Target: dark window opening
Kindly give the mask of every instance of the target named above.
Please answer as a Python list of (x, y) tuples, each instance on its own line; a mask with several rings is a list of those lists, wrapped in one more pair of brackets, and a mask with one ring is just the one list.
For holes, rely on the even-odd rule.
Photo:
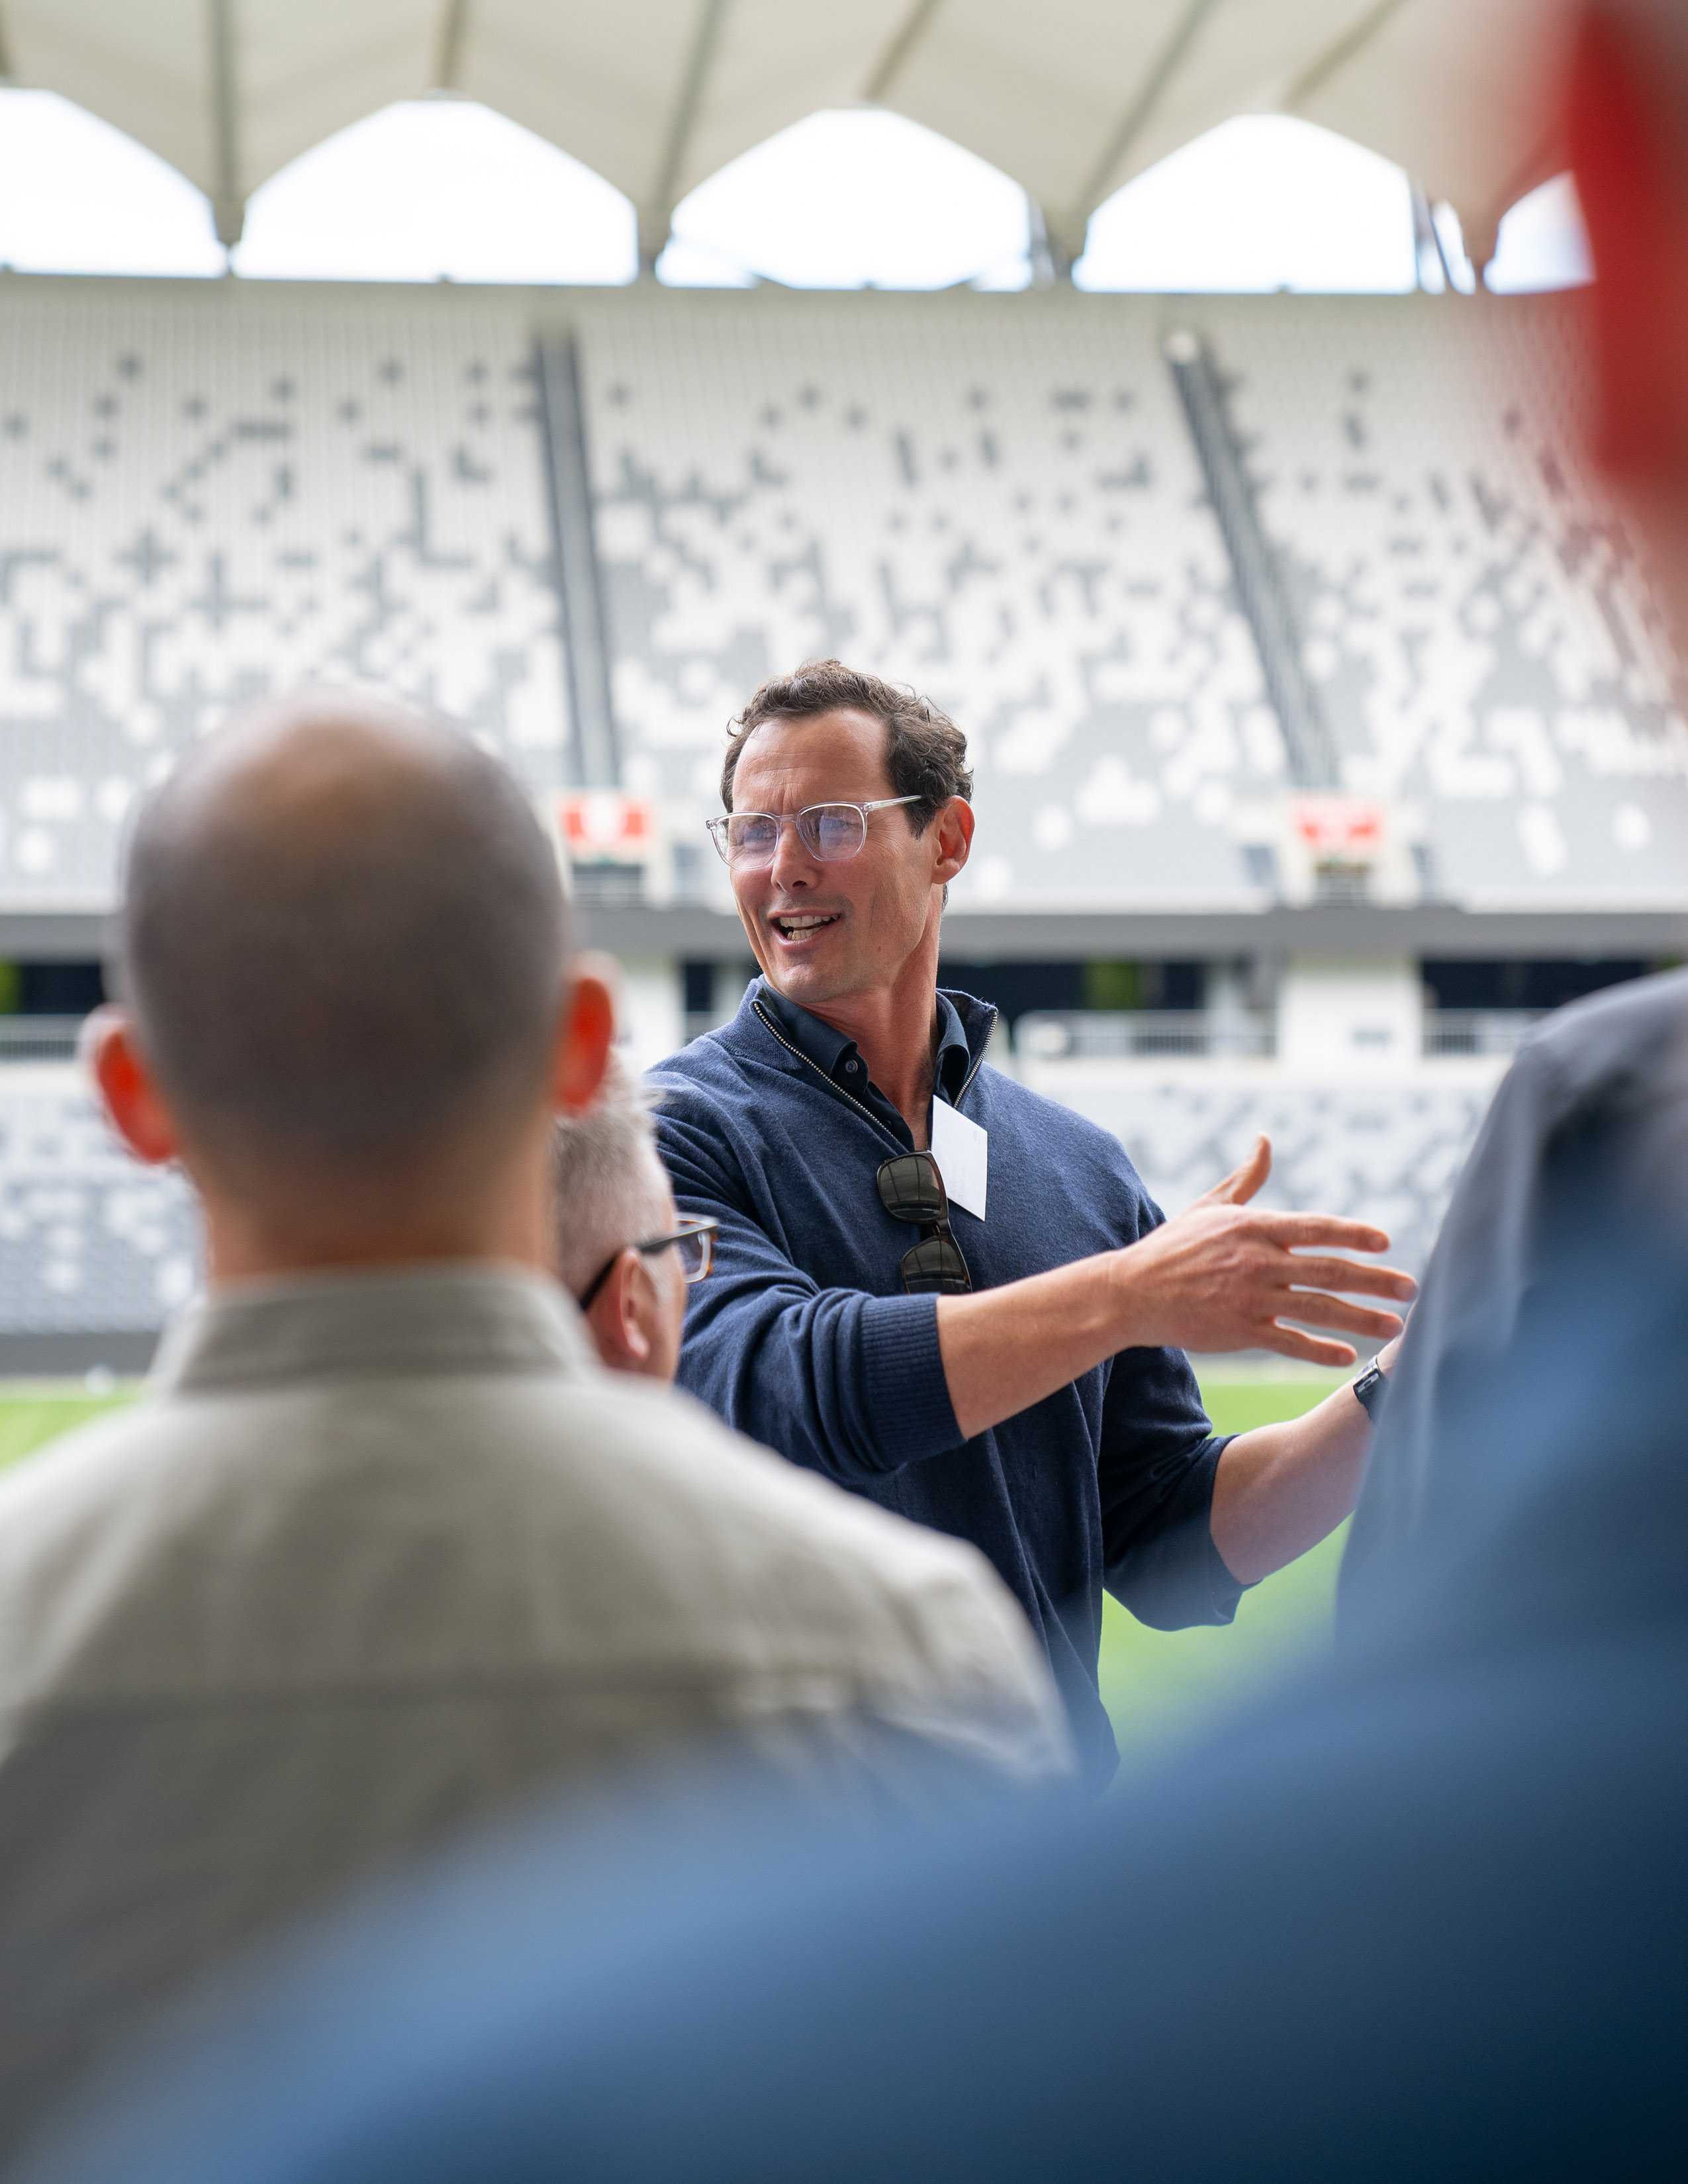
[(1206, 967), (1202, 961), (1012, 961), (939, 962), (939, 985), (966, 992), (995, 1006), (1011, 1030), (1026, 1013), (1136, 1011), (1198, 1011), (1205, 1006)]
[(106, 1000), (102, 966), (96, 961), (50, 961), (47, 962), (0, 962), (0, 1015), (52, 1016), (86, 1016)]
[(1429, 1006), (1448, 1011), (1549, 1011), (1606, 988), (1650, 974), (1662, 966), (1645, 958), (1597, 959), (1426, 960), (1420, 966)]
[(714, 1007), (716, 966), (712, 961), (687, 961), (682, 966), (684, 1011), (688, 1015), (705, 1014)]

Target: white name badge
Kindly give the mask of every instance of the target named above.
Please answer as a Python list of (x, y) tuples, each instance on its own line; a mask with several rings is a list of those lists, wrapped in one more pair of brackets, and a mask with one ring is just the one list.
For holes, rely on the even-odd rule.
[(950, 1199), (982, 1221), (985, 1218), (988, 1173), (988, 1132), (936, 1095), (931, 1109), (931, 1149)]

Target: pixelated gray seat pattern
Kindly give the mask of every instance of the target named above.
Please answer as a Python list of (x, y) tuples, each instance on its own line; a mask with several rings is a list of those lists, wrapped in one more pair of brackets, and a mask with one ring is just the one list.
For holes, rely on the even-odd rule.
[[(1274, 1141), (1274, 1171), (1261, 1202), (1367, 1217), (1390, 1230), (1393, 1262), (1419, 1271), (1490, 1096), (1482, 1085), (1264, 1086), (1225, 1079), (1100, 1085), (1051, 1074), (1046, 1089), (1122, 1139), (1157, 1201), (1174, 1212), (1236, 1167), (1262, 1130)], [(70, 1072), (16, 1069), (0, 1073), (0, 1329), (27, 1333), (157, 1329), (191, 1296), (197, 1279), (200, 1231), (192, 1193), (177, 1173), (141, 1168), (123, 1151)]]
[(118, 833), (134, 794), (237, 700), (312, 677), (362, 682), (443, 709), (543, 788), (560, 782), (567, 711), (527, 311), (518, 300), (429, 309), (427, 294), (375, 304), (204, 284), (12, 282), (0, 298), (0, 902), (16, 908), (104, 907), (114, 896)]
[[(8, 281), (0, 291), (0, 906), (103, 909), (114, 897), (119, 831), (136, 794), (234, 701), (313, 675), (372, 682), (453, 712), (540, 788), (564, 780), (568, 703), (532, 354), (537, 325), (571, 325), (580, 348), (613, 694), (626, 783), (697, 824), (714, 805), (723, 724), (762, 675), (832, 650), (937, 696), (970, 733), (982, 831), (955, 906), (1245, 905), (1262, 898), (1238, 841), (1237, 810), (1285, 788), (1285, 753), (1160, 343), (1174, 325), (1203, 333), (1227, 382), (1268, 532), (1285, 551), (1312, 676), (1352, 789), (1422, 804), (1439, 890), (1479, 905), (1680, 901), (1688, 849), (1688, 736), (1630, 547), (1571, 454), (1580, 378), (1576, 343), (1552, 309), (1520, 301), (748, 296), (336, 291), (276, 285)], [(1245, 1089), (1215, 1084), (1093, 1096), (1173, 1204), (1233, 1165), (1257, 1126), (1273, 1130), (1285, 1200), (1383, 1217), (1409, 1260), (1422, 1253), (1484, 1100), (1473, 1089)], [(5, 1137), (0, 1327), (154, 1327), (193, 1278), (192, 1212), (183, 1186), (131, 1168), (80, 1098), (0, 1089)]]
[(1285, 753), (1160, 344), (1169, 328), (1206, 337), (1228, 391), (1268, 533), (1285, 551), (1311, 677), (1329, 714), (1346, 787), (1422, 808), (1429, 891), (1479, 905), (1680, 901), (1688, 849), (1688, 733), (1630, 543), (1579, 467), (1574, 424), (1583, 382), (1579, 341), (1554, 299), (1162, 299), (1054, 297), (601, 298), (580, 315), (620, 723), (634, 785), (712, 803), (724, 720), (762, 675), (831, 651), (930, 692), (967, 728), (982, 831), (955, 905), (1240, 905), (1256, 900), (1238, 809), (1284, 789)]
[(156, 1329), (192, 1295), (198, 1277), (199, 1221), (192, 1192), (178, 1173), (140, 1167), (124, 1151), (70, 1071), (0, 1070), (0, 1331), (31, 1334)]
[(1563, 298), (1540, 298), (1465, 305), (1302, 298), (1260, 309), (1229, 301), (1199, 314), (1228, 376), (1233, 419), (1249, 450), (1264, 526), (1286, 560), (1306, 639), (1305, 653), (1351, 789), (1423, 806), (1442, 892), (1474, 907), (1681, 900), (1688, 872), (1688, 737), (1660, 623), (1626, 528), (1581, 474), (1579, 410), (1591, 395), (1579, 337)]
[(544, 788), (563, 779), (569, 710), (532, 346), (538, 326), (571, 325), (579, 344), (615, 710), (628, 788), (671, 800), (684, 829), (713, 810), (724, 723), (761, 676), (830, 650), (932, 692), (969, 732), (983, 831), (955, 906), (1247, 905), (1262, 899), (1237, 814), (1283, 790), (1286, 756), (1161, 343), (1174, 325), (1203, 333), (1228, 383), (1268, 532), (1285, 551), (1313, 677), (1351, 788), (1422, 805), (1435, 888), (1473, 905), (1680, 900), (1688, 838), (1688, 736), (1628, 541), (1576, 466), (1579, 348), (1550, 300), (905, 297), (579, 292), (542, 304), (521, 292), (346, 291), (267, 283), (58, 283), (8, 278), (0, 298), (0, 901), (14, 907), (101, 907), (112, 899), (119, 828), (135, 792), (236, 699), (315, 674), (366, 681), (443, 707)]
[(1390, 1262), (1422, 1272), (1461, 1168), (1493, 1095), (1484, 1084), (1256, 1085), (1217, 1073), (1209, 1084), (1187, 1079), (1104, 1085), (1051, 1077), (1044, 1089), (1119, 1137), (1162, 1210), (1175, 1213), (1240, 1165), (1262, 1132), (1273, 1142), (1273, 1171), (1257, 1202), (1288, 1210), (1316, 1211), (1377, 1223), (1392, 1237)]
[(714, 809), (724, 722), (761, 677), (816, 655), (836, 654), (935, 697), (967, 729), (982, 829), (975, 856), (954, 889), (956, 907), (1155, 898), (1245, 906), (1256, 898), (1224, 822), (1235, 778), (1277, 778), (1284, 749), (1150, 315), (1091, 298), (755, 298), (599, 301), (582, 320), (598, 519), (615, 663), (615, 703), (630, 782)]

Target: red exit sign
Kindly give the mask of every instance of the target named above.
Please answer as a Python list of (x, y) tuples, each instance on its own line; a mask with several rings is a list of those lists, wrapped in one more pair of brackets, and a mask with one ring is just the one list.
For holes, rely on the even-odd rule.
[(626, 855), (642, 855), (653, 844), (655, 835), (655, 812), (649, 804), (609, 789), (570, 792), (559, 798), (558, 812), (564, 840), (571, 856), (579, 861)]
[(1295, 833), (1317, 858), (1368, 862), (1382, 847), (1384, 833), (1383, 808), (1371, 800), (1337, 794), (1305, 796), (1293, 801), (1290, 819)]

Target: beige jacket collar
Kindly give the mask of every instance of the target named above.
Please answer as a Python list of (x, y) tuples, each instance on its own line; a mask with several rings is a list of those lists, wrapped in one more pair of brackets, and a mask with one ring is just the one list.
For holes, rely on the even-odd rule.
[(237, 1285), (207, 1299), (175, 1322), (160, 1346), (153, 1375), (153, 1392), (169, 1396), (232, 1391), (326, 1378), (557, 1373), (572, 1378), (595, 1367), (595, 1358), (574, 1307), (555, 1284), (536, 1273), (508, 1263), (452, 1262), (380, 1270), (317, 1273)]

